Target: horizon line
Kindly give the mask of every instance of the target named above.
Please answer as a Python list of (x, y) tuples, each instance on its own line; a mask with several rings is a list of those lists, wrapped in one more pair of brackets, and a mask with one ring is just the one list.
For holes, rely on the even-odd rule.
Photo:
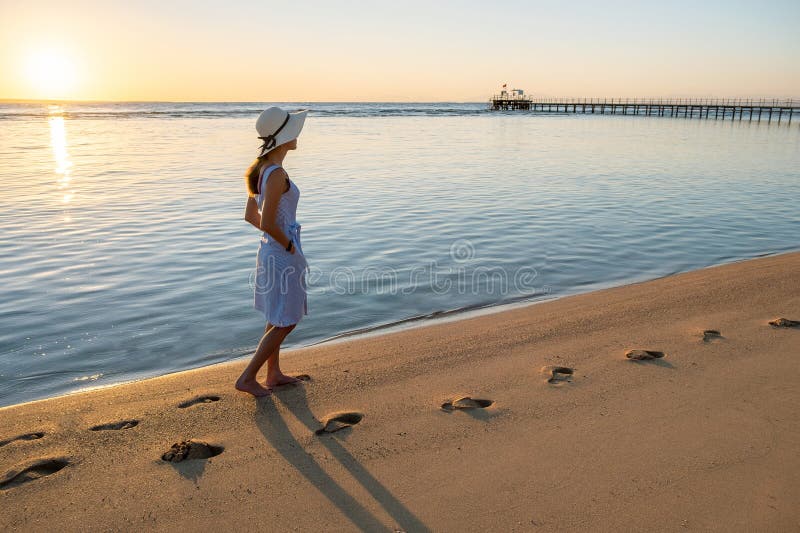
[[(438, 103), (469, 104), (486, 103), (491, 101), (493, 97), (489, 96), (482, 100), (123, 100), (101, 99), (70, 99), (0, 98), (0, 104), (26, 104), (62, 104), (77, 103), (81, 104), (94, 103), (102, 104), (107, 103), (171, 103), (175, 104), (184, 103), (196, 103), (219, 104), (230, 103), (253, 104), (277, 103), (298, 104), (311, 103), (322, 104), (372, 103), (399, 104), (434, 104)], [(619, 99), (712, 99), (764, 99), (787, 100), (800, 100), (800, 96), (750, 95), (746, 96), (674, 95), (670, 96), (630, 97), (566, 96), (538, 95), (537, 98), (592, 99), (608, 98)], [(529, 98), (533, 95), (525, 95)]]

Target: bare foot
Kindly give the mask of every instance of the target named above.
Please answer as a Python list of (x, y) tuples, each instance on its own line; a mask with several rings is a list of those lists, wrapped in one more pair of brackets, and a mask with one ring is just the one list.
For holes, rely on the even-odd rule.
[(240, 391), (249, 393), (256, 397), (264, 397), (270, 395), (272, 391), (268, 388), (263, 387), (255, 380), (244, 380), (240, 377), (235, 384), (235, 388)]
[(282, 373), (276, 376), (268, 376), (266, 382), (267, 387), (273, 387), (282, 385), (293, 384), (297, 384), (302, 383), (302, 380), (291, 376), (286, 375)]

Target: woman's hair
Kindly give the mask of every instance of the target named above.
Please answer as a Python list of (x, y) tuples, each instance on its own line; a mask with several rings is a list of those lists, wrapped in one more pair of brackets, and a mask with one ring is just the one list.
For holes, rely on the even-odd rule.
[(245, 174), (245, 178), (247, 190), (250, 197), (254, 197), (258, 193), (260, 170), (263, 162), (267, 154), (256, 158), (247, 170)]

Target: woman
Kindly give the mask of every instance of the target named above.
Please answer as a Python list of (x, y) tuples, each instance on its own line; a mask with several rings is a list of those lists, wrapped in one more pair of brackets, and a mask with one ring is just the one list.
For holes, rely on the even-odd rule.
[[(263, 313), (267, 323), (253, 358), (235, 384), (236, 389), (259, 397), (270, 395), (272, 387), (301, 381), (281, 372), (279, 364), (280, 345), (304, 315), (308, 314), (305, 274), (308, 266), (302, 251), (300, 239), (300, 227), (295, 218), (300, 191), (281, 166), (288, 151), (297, 149), (297, 139), (306, 118), (307, 110), (290, 113), (277, 107), (271, 107), (262, 112), (257, 121), (256, 128), (263, 142), (261, 153), (249, 168), (245, 176), (248, 192), (245, 220), (263, 232), (258, 252), (255, 285), (255, 308)], [(256, 380), (257, 372), (267, 362), (267, 375), (264, 387)]]

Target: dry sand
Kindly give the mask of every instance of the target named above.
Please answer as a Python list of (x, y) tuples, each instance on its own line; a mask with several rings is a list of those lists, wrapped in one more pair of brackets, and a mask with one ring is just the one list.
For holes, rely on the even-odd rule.
[[(775, 328), (767, 323), (778, 317), (800, 320), (800, 253), (791, 253), (721, 266), (466, 319), (285, 352), (284, 371), (309, 374), (312, 380), (258, 401), (231, 388), (242, 361), (0, 410), (0, 441), (35, 433), (0, 446), (0, 530), (339, 531), (563, 531), (798, 531), (800, 519), (800, 328)], [(216, 456), (168, 464), (160, 458), (174, 444), (191, 438), (208, 443)], [(331, 434), (316, 434), (326, 416), (343, 410), (356, 425)], [(665, 357), (640, 362), (625, 359), (627, 349), (661, 351)], [(205, 394), (216, 400), (180, 407), (183, 402)], [(9, 471), (34, 468), (9, 482)], [(179, 453), (202, 454), (210, 450), (195, 446)], [(124, 428), (91, 430), (94, 426), (117, 423)], [(709, 328), (722, 334), (702, 339)]]

